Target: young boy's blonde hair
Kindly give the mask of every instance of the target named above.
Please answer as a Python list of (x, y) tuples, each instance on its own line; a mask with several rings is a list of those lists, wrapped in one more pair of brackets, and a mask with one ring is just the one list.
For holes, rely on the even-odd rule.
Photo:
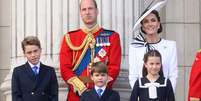
[(92, 67), (93, 67), (91, 71), (91, 75), (93, 75), (95, 73), (104, 73), (108, 74), (108, 68), (106, 64), (102, 62), (97, 62), (93, 64)]

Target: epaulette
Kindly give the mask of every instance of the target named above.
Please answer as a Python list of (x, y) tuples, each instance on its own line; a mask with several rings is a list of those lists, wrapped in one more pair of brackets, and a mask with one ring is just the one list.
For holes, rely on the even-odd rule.
[(76, 30), (71, 31), (67, 32), (70, 33), (68, 34), (80, 31), (82, 29), (78, 29)]
[(104, 29), (100, 34), (100, 36), (109, 36), (116, 31), (110, 30), (106, 30)]
[(104, 31), (111, 32), (116, 32), (113, 30), (104, 29)]

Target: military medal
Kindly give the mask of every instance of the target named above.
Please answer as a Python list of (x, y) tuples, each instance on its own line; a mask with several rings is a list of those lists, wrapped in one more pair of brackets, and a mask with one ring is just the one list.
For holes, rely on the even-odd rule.
[(99, 46), (110, 46), (110, 42), (109, 38), (110, 38), (108, 33), (101, 33), (100, 36), (99, 35), (96, 39), (96, 44), (97, 48)]
[(106, 46), (110, 46), (109, 36), (108, 38), (107, 36)]
[(102, 36), (101, 38), (100, 36), (100, 46), (103, 46), (104, 45), (103, 40)]
[(98, 36), (96, 39), (96, 46), (99, 47), (100, 45), (100, 41)]
[(102, 48), (98, 53), (98, 54), (102, 59), (105, 55), (106, 57), (107, 52)]

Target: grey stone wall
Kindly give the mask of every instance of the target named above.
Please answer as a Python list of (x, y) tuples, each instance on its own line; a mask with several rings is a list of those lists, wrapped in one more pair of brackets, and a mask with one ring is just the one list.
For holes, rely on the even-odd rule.
[[(47, 54), (52, 54), (53, 59), (49, 59), (46, 63), (57, 63), (51, 65), (58, 67), (58, 61), (57, 57), (59, 52), (60, 41), (63, 34), (70, 30), (75, 29), (83, 25), (80, 19), (78, 6), (80, 0), (34, 0), (23, 2), (23, 0), (0, 0), (0, 83), (2, 83), (10, 70), (14, 66), (10, 63), (14, 60), (18, 61), (18, 59), (22, 62), (19, 57), (23, 56), (20, 45), (21, 40), (28, 35), (37, 35), (42, 41), (42, 46), (45, 51), (43, 57), (44, 62), (50, 56)], [(162, 21), (164, 28), (162, 35), (162, 37), (171, 40), (176, 40), (178, 49), (179, 73), (178, 82), (176, 92), (176, 97), (177, 101), (187, 101), (188, 87), (189, 73), (197, 51), (201, 46), (201, 35), (200, 31), (201, 27), (201, 10), (200, 12), (201, 4), (201, 0), (168, 0), (166, 7), (162, 9), (161, 14)], [(98, 6), (100, 8), (99, 23), (106, 28), (113, 29), (120, 33), (122, 47), (123, 51), (122, 70), (119, 78), (115, 85), (115, 89), (119, 91), (123, 100), (128, 100), (129, 94), (131, 90), (128, 85), (127, 77), (128, 67), (128, 46), (130, 38), (133, 34), (131, 31), (133, 24), (140, 14), (142, 4), (141, 0), (97, 0)], [(2, 92), (0, 92), (0, 101), (6, 101), (2, 95)], [(65, 99), (65, 94), (60, 96)], [(50, 45), (51, 41), (53, 46)]]

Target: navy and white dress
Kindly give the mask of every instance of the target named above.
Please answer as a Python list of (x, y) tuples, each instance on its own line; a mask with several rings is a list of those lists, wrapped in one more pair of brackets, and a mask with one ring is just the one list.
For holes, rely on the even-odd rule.
[(177, 77), (178, 76), (177, 61), (177, 54), (176, 43), (177, 42), (168, 40), (162, 39), (160, 39), (160, 41), (156, 43), (151, 43), (147, 44), (146, 42), (140, 42), (139, 40), (135, 40), (129, 47), (129, 82), (131, 87), (133, 88), (135, 81), (140, 77), (142, 77), (143, 59), (144, 55), (147, 51), (147, 50), (151, 49), (155, 49), (159, 51), (162, 57), (162, 61), (164, 77), (169, 78), (172, 84), (173, 88), (173, 90), (175, 90)]
[(174, 93), (173, 90), (170, 80), (163, 77), (159, 77), (156, 81), (152, 83), (145, 77), (141, 78), (136, 81), (131, 94), (130, 101), (175, 101)]

